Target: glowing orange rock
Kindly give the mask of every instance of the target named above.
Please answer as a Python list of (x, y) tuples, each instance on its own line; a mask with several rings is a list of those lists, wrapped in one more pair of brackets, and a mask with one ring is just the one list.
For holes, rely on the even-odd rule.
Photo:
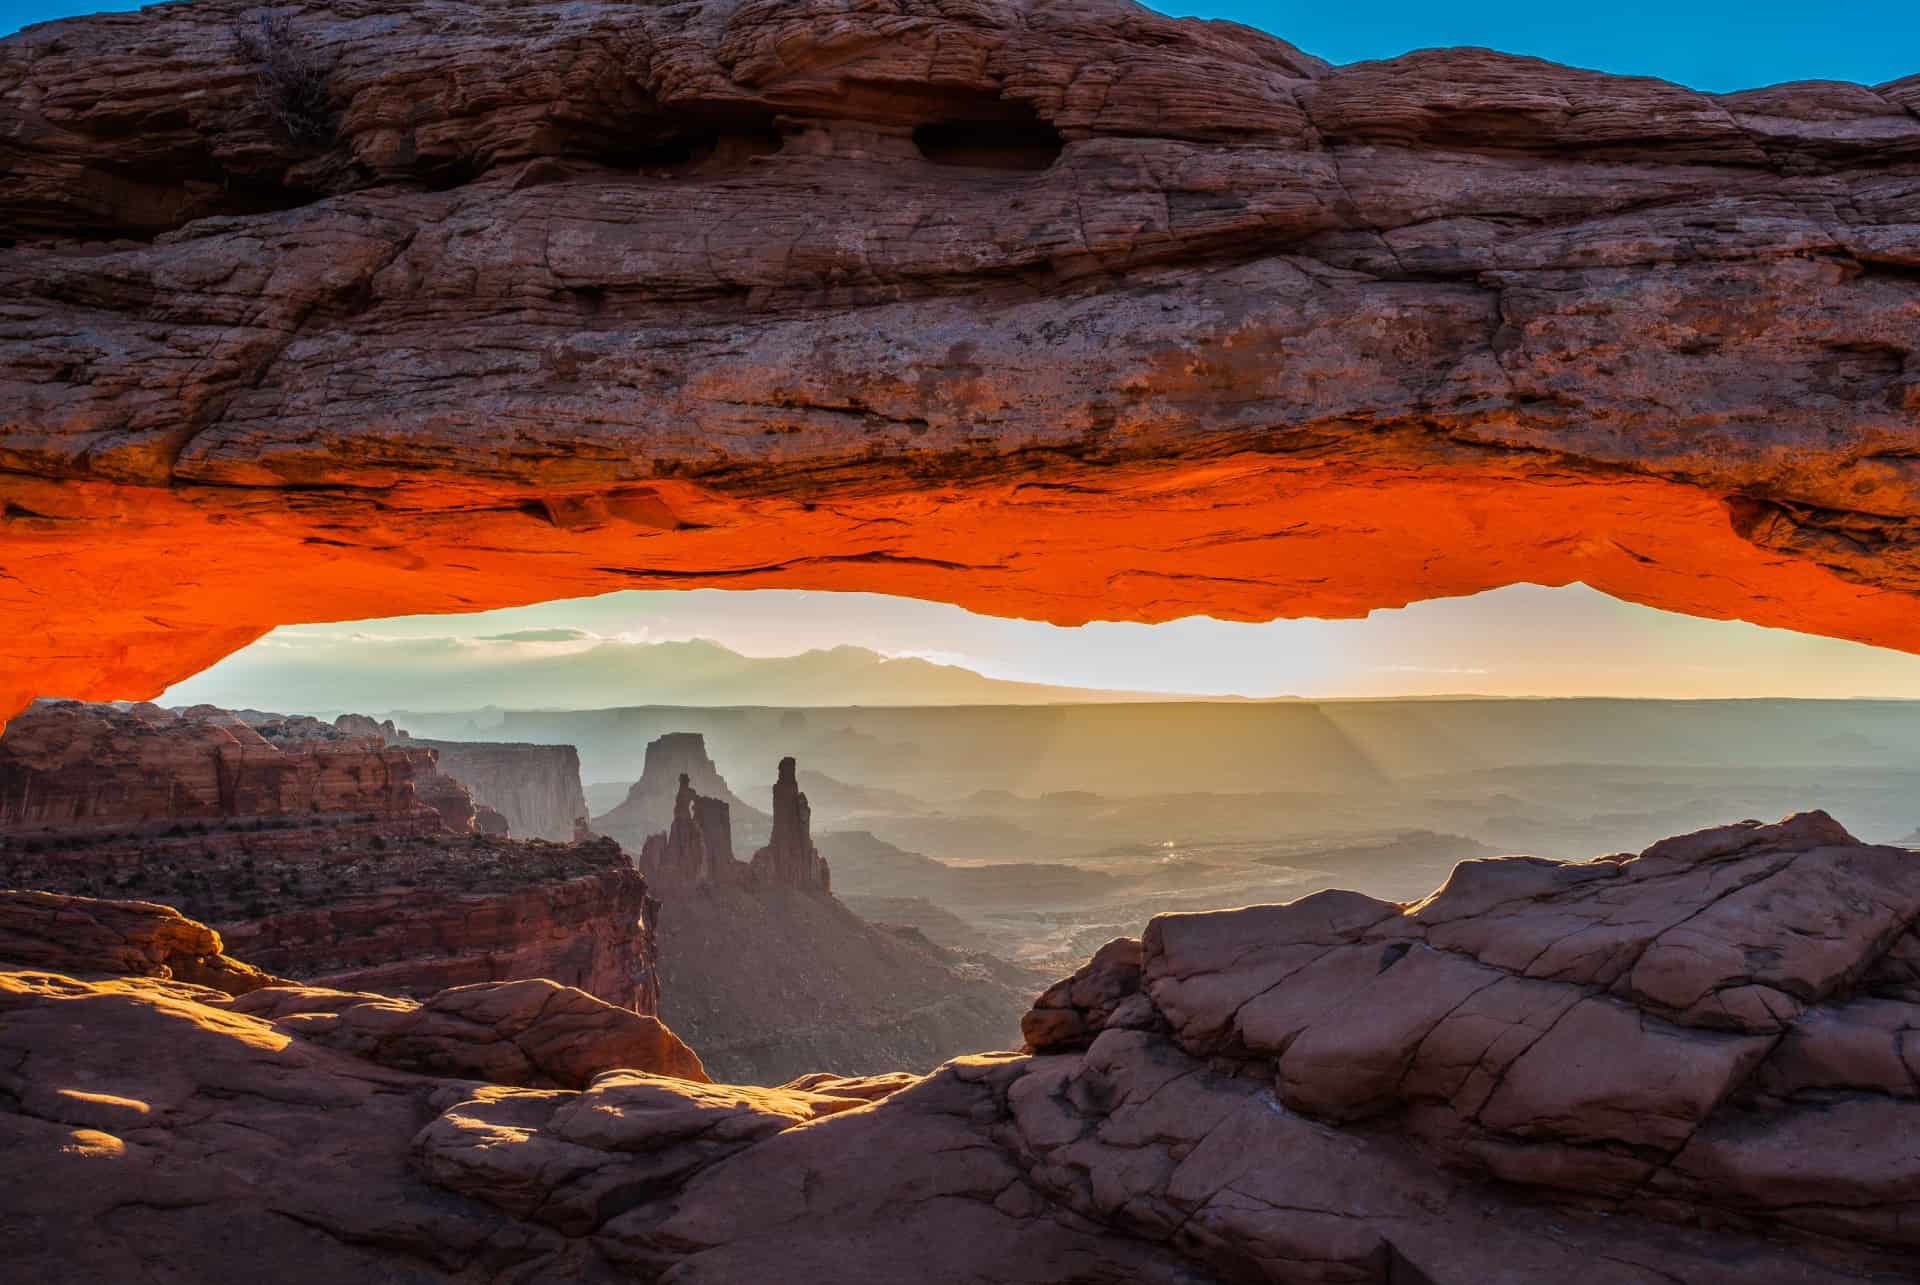
[(280, 623), (491, 607), (628, 587), (769, 585), (886, 591), (1056, 621), (1345, 614), (1520, 581), (1586, 583), (1654, 605), (1920, 650), (1920, 187), (1920, 77), (1880, 86), (1795, 85), (1722, 96), (1465, 49), (1335, 69), (1267, 35), (1110, 4), (947, 6), (920, 0), (824, 16), (789, 4), (408, 6), (372, 24), (308, 6), (287, 35), (328, 62), (329, 143), (296, 144), (269, 119), (229, 5), (192, 2), (46, 25), (0, 43), (0, 711), (36, 695), (146, 697)]

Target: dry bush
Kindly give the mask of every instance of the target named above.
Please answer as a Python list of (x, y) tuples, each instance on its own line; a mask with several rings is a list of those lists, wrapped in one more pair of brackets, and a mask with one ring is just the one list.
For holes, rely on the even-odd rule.
[(333, 143), (336, 127), (330, 103), (329, 83), (335, 59), (294, 33), (285, 15), (262, 14), (253, 23), (237, 23), (231, 31), (237, 51), (256, 68), (258, 105), (273, 124), (294, 144), (318, 148)]

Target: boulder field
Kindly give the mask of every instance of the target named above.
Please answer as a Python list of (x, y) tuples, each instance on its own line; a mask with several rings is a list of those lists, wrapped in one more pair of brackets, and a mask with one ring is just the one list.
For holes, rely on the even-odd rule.
[[(1915, 1279), (1920, 1162), (1920, 854), (1860, 843), (1822, 813), (1742, 823), (1579, 864), (1515, 856), (1463, 862), (1435, 895), (1403, 906), (1332, 892), (1284, 905), (1162, 916), (1041, 996), (1026, 1023), (1028, 1049), (964, 1056), (923, 1077), (810, 1075), (776, 1088), (716, 1085), (659, 1023), (542, 981), (460, 987), (419, 1003), (246, 980), (226, 990), (172, 974), (165, 960), (220, 946), (216, 938), (132, 953), (80, 932), (62, 955), (0, 936), (0, 1131), (7, 1139), (0, 1220), (23, 1278), (81, 1282), (167, 1270), (180, 1279), (247, 1278), (269, 1256), (285, 1280), (815, 1282), (1496, 1285), (1500, 1283), (1800, 1285)], [(158, 924), (147, 937), (185, 940), (165, 908), (69, 900), (56, 909), (72, 924)], [(51, 915), (45, 894), (12, 894), (0, 913)]]
[(885, 591), (1055, 621), (1345, 614), (1521, 581), (1586, 584), (1650, 605), (1920, 650), (1920, 76), (1876, 86), (1807, 82), (1719, 95), (1466, 48), (1337, 67), (1247, 27), (1166, 18), (1120, 0), (900, 0), (865, 6), (737, 0), (669, 4), (332, 0), (274, 13), (240, 0), (188, 1), (33, 26), (0, 43), (0, 687), (0, 717), (37, 695), (144, 698), (284, 622), (468, 610), (636, 587), (758, 586)]

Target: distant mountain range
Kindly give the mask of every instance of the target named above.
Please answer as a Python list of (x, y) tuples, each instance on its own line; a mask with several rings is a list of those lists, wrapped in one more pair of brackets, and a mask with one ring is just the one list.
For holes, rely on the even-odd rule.
[(1027, 705), (1169, 699), (1165, 694), (1093, 689), (994, 679), (963, 667), (846, 645), (781, 657), (750, 657), (708, 640), (658, 642), (599, 639), (576, 630), (537, 630), (473, 640), (371, 637), (248, 649), (166, 694), (165, 704), (210, 703), (317, 712), (402, 708), (415, 711), (466, 710), (505, 705), (517, 708), (582, 709), (640, 705), (810, 707), (851, 706)]

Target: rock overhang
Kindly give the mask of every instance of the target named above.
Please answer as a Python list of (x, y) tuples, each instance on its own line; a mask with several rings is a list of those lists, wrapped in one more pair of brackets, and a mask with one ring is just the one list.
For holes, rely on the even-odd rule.
[(1, 41), (0, 464), (2, 707), (35, 695), (148, 696), (283, 622), (492, 607), (629, 587), (773, 585), (894, 592), (1053, 621), (1342, 615), (1522, 581), (1586, 584), (1655, 606), (1920, 650), (1915, 541), (1920, 440), (1920, 77), (1876, 87), (1808, 83), (1720, 96), (1469, 49), (1333, 68), (1261, 33), (1110, 4), (898, 5), (862, 13), (768, 4), (315, 7), (280, 30), (326, 65), (331, 142), (295, 144), (261, 107), (259, 61), (236, 36), (258, 11), (219, 0), (44, 25)]

